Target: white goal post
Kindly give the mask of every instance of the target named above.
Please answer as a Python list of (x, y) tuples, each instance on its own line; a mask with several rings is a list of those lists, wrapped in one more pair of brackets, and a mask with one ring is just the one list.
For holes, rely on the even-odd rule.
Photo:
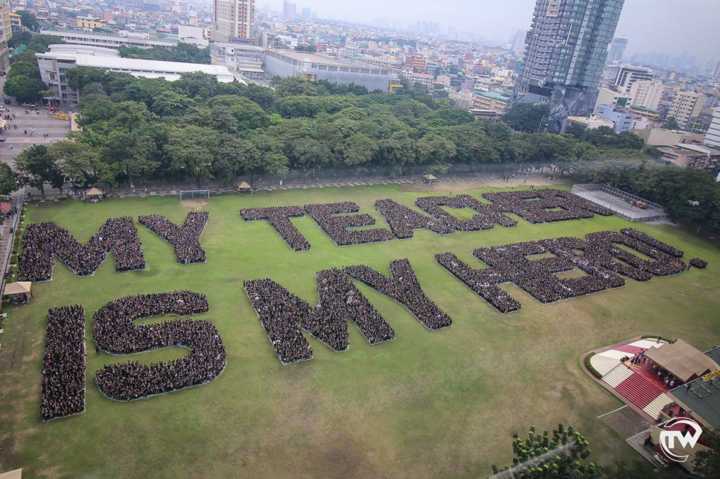
[(179, 192), (179, 198), (182, 202), (184, 200), (201, 199), (210, 199), (210, 190), (186, 190)]

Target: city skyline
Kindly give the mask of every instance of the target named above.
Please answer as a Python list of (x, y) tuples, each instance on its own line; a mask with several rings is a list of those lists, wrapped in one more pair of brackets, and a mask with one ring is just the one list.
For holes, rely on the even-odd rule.
[[(507, 43), (518, 30), (527, 30), (530, 26), (535, 0), (508, 0), (501, 2), (474, 2), (470, 0), (454, 0), (440, 4), (423, 0), (399, 0), (391, 4), (378, 0), (367, 0), (360, 5), (354, 2), (335, 2), (328, 0), (304, 0), (295, 2), (299, 8), (309, 7), (321, 17), (372, 24), (382, 23), (405, 27), (422, 22), (433, 22), (439, 24), (445, 33), (450, 25), (457, 31), (476, 33), (481, 38), (501, 44)], [(629, 40), (625, 56), (663, 52), (672, 58), (691, 54), (702, 64), (717, 62), (720, 58), (720, 54), (714, 46), (720, 44), (720, 31), (715, 27), (720, 21), (720, 4), (713, 0), (626, 0), (616, 35)], [(268, 6), (277, 11), (282, 11), (282, 0), (262, 0), (258, 6)], [(652, 11), (653, 22), (648, 21), (648, 11)], [(658, 34), (659, 25), (663, 30), (663, 35)]]

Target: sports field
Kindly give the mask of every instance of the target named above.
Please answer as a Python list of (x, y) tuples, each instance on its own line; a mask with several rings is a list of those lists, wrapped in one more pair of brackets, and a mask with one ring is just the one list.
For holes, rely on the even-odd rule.
[[(387, 226), (373, 206), (375, 199), (390, 198), (408, 206), (429, 193), (388, 186), (344, 189), (305, 190), (212, 198), (207, 207), (211, 217), (201, 240), (209, 261), (195, 265), (178, 265), (170, 245), (136, 222), (147, 262), (145, 272), (116, 273), (110, 256), (93, 277), (79, 278), (57, 262), (53, 281), (35, 285), (32, 305), (9, 308), (0, 353), (0, 472), (22, 466), (25, 477), (124, 478), (484, 477), (492, 464), (506, 464), (511, 459), (511, 433), (528, 427), (551, 428), (559, 422), (574, 424), (589, 437), (595, 457), (606, 464), (622, 458), (636, 458), (622, 439), (595, 418), (620, 404), (580, 370), (583, 352), (631, 336), (649, 334), (682, 338), (702, 349), (720, 342), (720, 248), (672, 226), (632, 225), (686, 252), (684, 259), (702, 257), (710, 267), (640, 283), (629, 279), (624, 287), (551, 304), (541, 304), (515, 286), (503, 286), (523, 304), (520, 312), (501, 314), (446, 271), (433, 255), (450, 251), (469, 264), (478, 265), (471, 255), (473, 248), (625, 228), (631, 224), (614, 216), (535, 225), (520, 220), (517, 227), (444, 235), (418, 230), (412, 239), (345, 247), (336, 246), (309, 216), (292, 220), (313, 246), (308, 252), (293, 252), (266, 221), (243, 222), (238, 212), (242, 208), (352, 201)], [(110, 300), (128, 295), (185, 289), (207, 294), (211, 312), (197, 317), (214, 322), (228, 351), (224, 373), (208, 385), (130, 403), (113, 402), (101, 396), (93, 382), (94, 372), (109, 362), (128, 362), (128, 358), (98, 354), (92, 345), (91, 314)], [(408, 257), (426, 294), (454, 320), (451, 327), (430, 333), (401, 305), (363, 285), (358, 286), (396, 331), (395, 341), (370, 347), (355, 326), (350, 326), (350, 350), (337, 354), (311, 338), (314, 360), (282, 367), (244, 291), (242, 281), (269, 277), (309, 302), (316, 303), (315, 273), (330, 267), (363, 264), (387, 274), (390, 261)], [(41, 366), (47, 310), (51, 307), (80, 303), (85, 307), (88, 346), (87, 407), (83, 415), (46, 423), (39, 421)], [(189, 209), (174, 197), (138, 200), (114, 200), (94, 205), (75, 202), (28, 208), (27, 222), (53, 221), (86, 242), (109, 217), (161, 214), (180, 225)], [(136, 355), (134, 359), (151, 362), (185, 354), (177, 348)], [(465, 191), (475, 196), (493, 190), (485, 188)]]

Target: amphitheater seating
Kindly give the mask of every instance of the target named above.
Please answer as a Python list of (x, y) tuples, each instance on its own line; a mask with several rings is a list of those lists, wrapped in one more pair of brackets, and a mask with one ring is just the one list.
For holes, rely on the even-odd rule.
[(666, 393), (662, 393), (651, 402), (647, 406), (642, 409), (647, 414), (653, 419), (658, 419), (662, 410), (665, 406), (674, 402)]
[(612, 387), (615, 388), (624, 381), (634, 374), (629, 368), (622, 364), (618, 364), (616, 367), (609, 372), (601, 379), (605, 382)]
[(636, 373), (630, 373), (632, 374), (615, 387), (616, 391), (634, 405), (642, 409), (647, 406), (660, 396), (664, 391), (641, 375)]

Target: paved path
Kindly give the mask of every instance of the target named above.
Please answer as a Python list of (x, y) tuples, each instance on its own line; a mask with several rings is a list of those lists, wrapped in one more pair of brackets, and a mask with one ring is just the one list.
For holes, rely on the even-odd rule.
[[(7, 129), (0, 133), (0, 137), (5, 141), (0, 143), (0, 161), (14, 166), (14, 160), (21, 151), (35, 144), (48, 144), (59, 141), (66, 137), (70, 130), (70, 121), (56, 119), (48, 111), (46, 107), (40, 107), (35, 111), (19, 106), (12, 106), (2, 105), (7, 109), (0, 115), (7, 123)], [(4, 79), (0, 78), (0, 94), (4, 86)]]

